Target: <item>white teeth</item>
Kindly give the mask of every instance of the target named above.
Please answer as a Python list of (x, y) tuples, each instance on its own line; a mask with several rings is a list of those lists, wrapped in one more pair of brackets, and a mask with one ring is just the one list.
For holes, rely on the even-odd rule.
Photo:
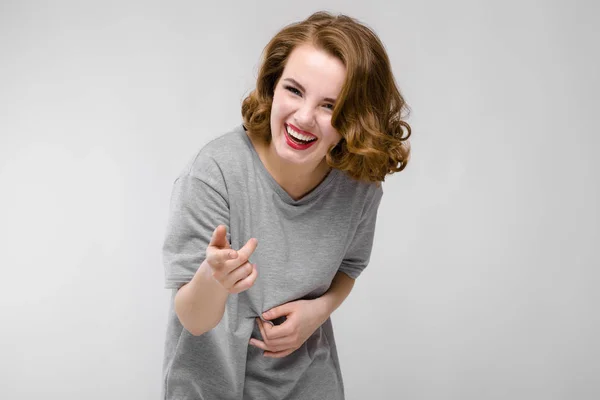
[(287, 126), (286, 127), (287, 133), (294, 137), (300, 140), (307, 141), (317, 140), (316, 139), (316, 138), (309, 136), (304, 135), (297, 132), (292, 129), (291, 127)]

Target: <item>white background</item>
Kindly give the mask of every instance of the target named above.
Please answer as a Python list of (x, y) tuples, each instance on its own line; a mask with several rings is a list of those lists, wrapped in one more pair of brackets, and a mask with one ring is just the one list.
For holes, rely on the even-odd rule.
[(203, 144), (241, 122), (240, 103), (253, 86), (262, 49), (279, 29), (320, 9), (346, 13), (371, 25), (387, 46), (399, 86), (412, 110), (412, 160), (405, 171), (386, 179), (371, 263), (347, 300), (333, 316), (348, 399), (600, 399), (600, 330), (599, 311), (600, 177), (598, 164), (599, 6), (593, 1), (397, 1), (319, 1), (155, 2), (124, 0), (116, 2), (51, 2), (1, 1), (0, 6), (0, 397), (7, 399), (152, 399), (160, 396), (162, 357), (169, 292), (163, 288), (161, 249), (172, 182), (190, 156)]

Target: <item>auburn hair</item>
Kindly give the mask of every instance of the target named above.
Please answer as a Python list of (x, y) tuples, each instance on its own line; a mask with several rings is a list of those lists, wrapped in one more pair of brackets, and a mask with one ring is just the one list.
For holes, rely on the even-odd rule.
[(273, 37), (264, 49), (255, 89), (243, 100), (241, 110), (245, 127), (254, 137), (267, 143), (271, 141), (270, 118), (274, 91), (292, 51), (299, 45), (310, 44), (341, 60), (346, 68), (346, 78), (332, 114), (331, 124), (340, 134), (342, 138), (338, 144), (330, 149), (326, 157), (329, 166), (345, 172), (354, 179), (376, 182), (384, 181), (386, 175), (401, 171), (406, 167), (410, 157), (410, 125), (404, 120), (410, 111), (397, 87), (386, 50), (377, 35), (369, 27), (346, 15), (335, 15), (321, 11), (313, 14), (306, 19), (286, 26)]

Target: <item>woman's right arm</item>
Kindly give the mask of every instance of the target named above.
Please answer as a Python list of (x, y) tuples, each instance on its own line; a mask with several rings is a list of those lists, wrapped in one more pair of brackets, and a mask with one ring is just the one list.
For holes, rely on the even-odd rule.
[(200, 266), (191, 281), (180, 288), (176, 294), (174, 302), (175, 311), (180, 321), (184, 328), (194, 335), (200, 335), (216, 327), (222, 318), (229, 293), (217, 280), (213, 278), (211, 269), (206, 260)]
[(256, 279), (257, 275), (256, 266), (249, 262), (250, 257), (257, 247), (257, 239), (251, 239), (238, 251), (231, 249), (226, 238), (226, 229), (225, 225), (220, 225), (214, 231), (206, 251), (206, 258), (201, 264), (191, 281), (180, 288), (176, 294), (174, 302), (175, 311), (182, 325), (192, 334), (198, 336), (216, 327), (221, 320), (223, 316), (228, 295), (239, 293), (251, 287)]

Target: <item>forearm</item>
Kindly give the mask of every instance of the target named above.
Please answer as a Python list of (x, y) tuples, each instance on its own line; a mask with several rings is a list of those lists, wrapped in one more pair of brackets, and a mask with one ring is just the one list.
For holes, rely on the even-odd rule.
[(355, 280), (351, 278), (343, 272), (337, 272), (327, 292), (315, 300), (318, 305), (324, 321), (340, 306), (350, 293), (354, 285)]
[(219, 323), (223, 316), (228, 295), (228, 293), (212, 276), (211, 270), (205, 260), (201, 265), (191, 281), (179, 289), (174, 300), (175, 311), (182, 325), (192, 334), (198, 336), (212, 329)]

